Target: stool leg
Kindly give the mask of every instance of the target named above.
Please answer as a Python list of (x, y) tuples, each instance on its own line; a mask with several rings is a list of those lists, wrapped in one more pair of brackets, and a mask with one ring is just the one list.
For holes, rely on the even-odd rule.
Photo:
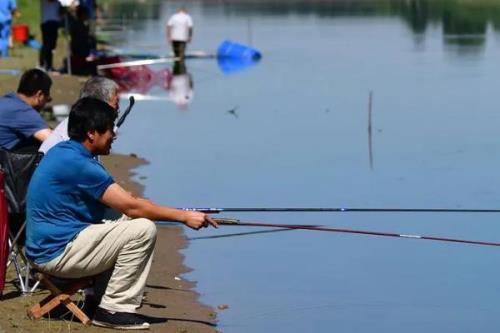
[(29, 309), (27, 313), (29, 318), (34, 319), (38, 319), (59, 305), (62, 304), (76, 316), (84, 325), (88, 325), (91, 322), (87, 315), (71, 301), (71, 296), (81, 289), (89, 285), (91, 281), (90, 279), (79, 280), (70, 285), (67, 290), (63, 292), (48, 279), (45, 275), (39, 273), (35, 275), (37, 279), (50, 290), (51, 294), (45, 298), (39, 303)]

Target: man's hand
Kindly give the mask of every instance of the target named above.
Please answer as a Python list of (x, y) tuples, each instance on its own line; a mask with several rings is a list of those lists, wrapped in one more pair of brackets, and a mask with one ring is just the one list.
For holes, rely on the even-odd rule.
[(137, 198), (133, 196), (116, 183), (114, 183), (107, 188), (101, 197), (100, 201), (104, 204), (132, 218), (147, 218), (151, 220), (170, 221), (178, 221), (183, 223), (193, 229), (197, 230), (204, 227), (208, 227), (209, 224), (216, 228), (219, 227), (217, 223), (205, 213), (193, 211), (188, 211), (157, 205), (147, 199)]
[(185, 217), (184, 222), (187, 226), (193, 229), (198, 230), (201, 228), (208, 227), (209, 224), (213, 226), (214, 228), (218, 228), (218, 224), (211, 218), (206, 214), (201, 212), (191, 211), (186, 211), (185, 213)]

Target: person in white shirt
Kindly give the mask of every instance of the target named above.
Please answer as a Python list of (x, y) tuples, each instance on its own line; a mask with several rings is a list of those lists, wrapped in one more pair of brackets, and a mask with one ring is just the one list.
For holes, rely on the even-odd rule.
[[(89, 79), (84, 85), (80, 93), (80, 98), (89, 97), (95, 98), (103, 101), (107, 103), (116, 110), (118, 110), (118, 103), (119, 99), (118, 94), (118, 85), (113, 80), (100, 76), (96, 76)], [(49, 136), (42, 144), (39, 149), (39, 152), (46, 154), (52, 147), (61, 142), (69, 140), (68, 129), (68, 117), (55, 128)]]
[(184, 7), (180, 7), (174, 15), (171, 16), (167, 24), (167, 39), (171, 42), (175, 57), (179, 58), (182, 60), (184, 59), (185, 55), (186, 44), (190, 42), (192, 38), (193, 32), (193, 22), (191, 16), (187, 12), (187, 11)]

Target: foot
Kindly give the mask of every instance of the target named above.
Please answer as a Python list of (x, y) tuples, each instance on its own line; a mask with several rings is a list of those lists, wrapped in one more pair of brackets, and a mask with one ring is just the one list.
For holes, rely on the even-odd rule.
[(111, 328), (115, 329), (130, 330), (142, 330), (149, 329), (150, 325), (149, 323), (145, 321), (142, 317), (134, 313), (122, 312), (114, 312), (103, 309), (98, 307), (94, 316), (93, 324), (97, 326)]

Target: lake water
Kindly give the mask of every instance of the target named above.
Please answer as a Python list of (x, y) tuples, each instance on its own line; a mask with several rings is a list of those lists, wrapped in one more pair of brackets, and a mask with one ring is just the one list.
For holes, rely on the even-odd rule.
[[(180, 100), (165, 83), (172, 78), (173, 67), (167, 63), (148, 67), (157, 79), (131, 88), (149, 98), (138, 102), (123, 127), (114, 148), (116, 152), (138, 154), (152, 163), (137, 170), (146, 187), (145, 196), (174, 207), (348, 207), (371, 208), (498, 208), (500, 196), (500, 118), (498, 72), (500, 65), (500, 5), (492, 1), (386, 1), (190, 1), (186, 3), (195, 23), (194, 39), (188, 50), (214, 52), (222, 40), (229, 39), (254, 46), (264, 54), (262, 60), (252, 68), (225, 75), (215, 59), (192, 59), (185, 63), (193, 85)], [(219, 312), (219, 329), (224, 332), (495, 332), (500, 324), (500, 248), (311, 231), (286, 231), (229, 236), (233, 234), (265, 230), (260, 228), (222, 227), (218, 230), (185, 231), (191, 240), (185, 253), (187, 265), (195, 270), (183, 277), (195, 281), (202, 302), (215, 306), (226, 303), (230, 308)], [(317, 224), (334, 227), (500, 242), (500, 214), (454, 213), (229, 213), (221, 216), (272, 223)], [(161, 55), (170, 52), (164, 34), (166, 21), (179, 2), (117, 2), (106, 9), (113, 21), (127, 24), (127, 30), (113, 33), (113, 45), (122, 49)], [(372, 96), (371, 121), (369, 114), (370, 92)]]

